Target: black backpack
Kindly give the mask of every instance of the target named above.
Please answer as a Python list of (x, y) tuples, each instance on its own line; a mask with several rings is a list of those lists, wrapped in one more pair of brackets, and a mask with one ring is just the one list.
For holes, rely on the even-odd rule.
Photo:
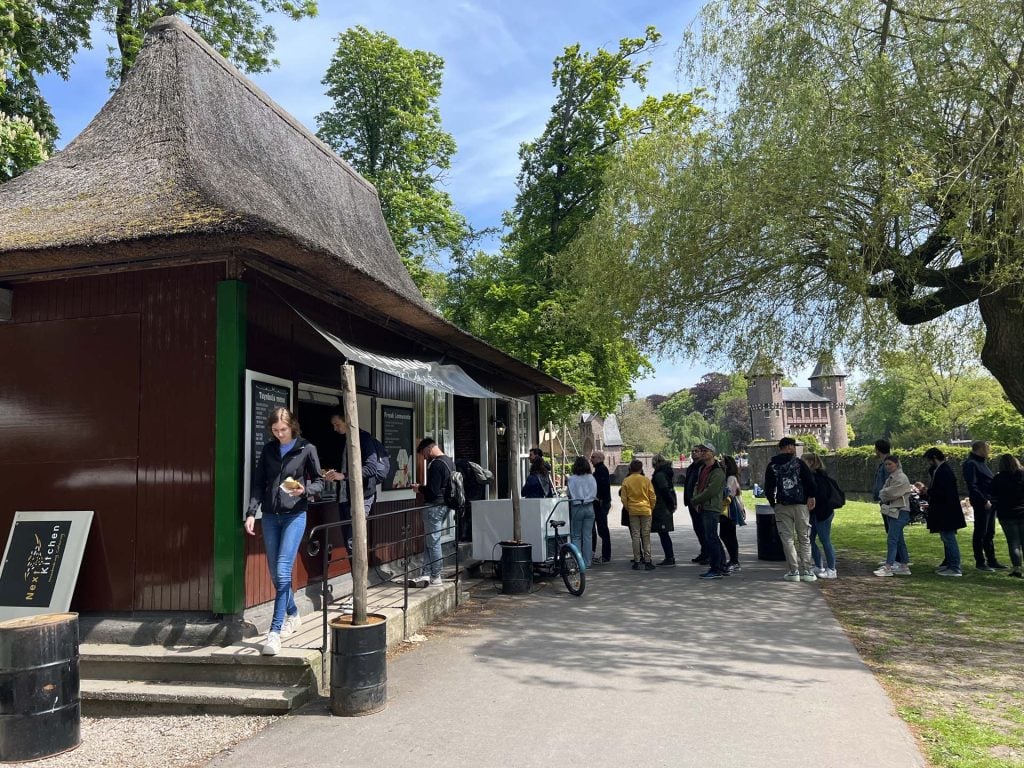
[(454, 462), (449, 457), (439, 456), (431, 461), (447, 458), (449, 460), (442, 462), (450, 469), (450, 475), (447, 483), (444, 489), (444, 499), (445, 505), (449, 508), (459, 512), (465, 508), (467, 499), (465, 488), (464, 476), (455, 466)]
[(785, 463), (771, 465), (776, 477), (776, 500), (778, 504), (790, 505), (806, 504), (807, 498), (801, 479), (801, 460), (795, 456)]
[(846, 502), (846, 498), (845, 493), (834, 478), (828, 476), (828, 480), (830, 487), (829, 500), (830, 506), (834, 509), (842, 508)]

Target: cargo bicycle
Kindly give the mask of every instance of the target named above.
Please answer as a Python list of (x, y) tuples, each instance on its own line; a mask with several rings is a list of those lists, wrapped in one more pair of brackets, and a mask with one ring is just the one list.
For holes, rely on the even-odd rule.
[(550, 548), (550, 555), (542, 562), (535, 566), (538, 571), (547, 575), (561, 575), (566, 587), (570, 593), (576, 596), (582, 595), (586, 587), (586, 570), (583, 557), (577, 546), (558, 530), (567, 525), (569, 521), (551, 519), (561, 503), (570, 504), (570, 499), (562, 499), (555, 504), (547, 518), (547, 526), (553, 530), (554, 546)]

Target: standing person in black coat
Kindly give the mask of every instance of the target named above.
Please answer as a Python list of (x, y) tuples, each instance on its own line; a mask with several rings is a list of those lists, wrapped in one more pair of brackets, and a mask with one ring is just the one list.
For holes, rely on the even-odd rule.
[(1000, 471), (996, 475), (993, 481), (993, 492), (995, 496), (999, 522), (1005, 534), (1013, 567), (1009, 575), (1018, 578), (1024, 577), (1022, 570), (1022, 548), (1024, 548), (1024, 471), (1016, 458), (1009, 454), (1002, 454), (999, 459), (998, 467)]
[[(834, 518), (835, 506), (832, 500), (832, 482), (820, 457), (813, 453), (803, 455), (803, 460), (811, 471), (815, 482), (814, 497), (815, 501), (813, 510), (810, 514), (811, 529), (810, 534), (811, 555), (815, 564), (814, 573), (819, 579), (837, 579), (835, 550), (831, 541), (831, 531)], [(821, 543), (820, 549), (817, 542)]]
[(665, 555), (659, 566), (676, 566), (673, 544), (669, 534), (674, 530), (673, 514), (677, 506), (677, 500), (673, 482), (673, 469), (671, 461), (666, 460), (662, 454), (657, 454), (653, 459), (652, 483), (655, 491), (656, 502), (652, 515), (652, 531), (657, 532)]
[(700, 450), (695, 445), (691, 450), (691, 463), (684, 476), (684, 505), (688, 508), (693, 529), (700, 545), (700, 551), (698, 555), (691, 559), (691, 563), (708, 564), (709, 560), (705, 539), (704, 526), (701, 511), (693, 506), (691, 501), (695, 491), (703, 463)]
[(971, 452), (962, 465), (963, 476), (974, 515), (974, 531), (972, 539), (977, 571), (992, 572), (996, 570), (1006, 570), (1006, 566), (998, 562), (995, 554), (994, 543), (996, 514), (997, 512), (992, 491), (993, 473), (986, 463), (989, 456), (990, 446), (986, 441), (975, 441), (971, 447)]
[(957, 530), (967, 527), (961, 502), (955, 473), (947, 462), (944, 452), (935, 446), (925, 451), (924, 458), (928, 461), (930, 479), (927, 486), (919, 482), (914, 484), (920, 496), (928, 501), (927, 526), (930, 532), (939, 534), (944, 547), (944, 559), (942, 565), (935, 571), (938, 575), (946, 577), (962, 577), (961, 555), (957, 539)]
[[(592, 548), (594, 555), (592, 562), (608, 563), (611, 559), (611, 549), (610, 532), (608, 524), (608, 517), (612, 500), (610, 487), (610, 472), (604, 463), (605, 457), (603, 451), (593, 451), (590, 458), (594, 468), (593, 475), (597, 484), (597, 494), (595, 506), (595, 530), (592, 536)], [(597, 539), (599, 534), (601, 539), (601, 554), (599, 561), (597, 557)]]

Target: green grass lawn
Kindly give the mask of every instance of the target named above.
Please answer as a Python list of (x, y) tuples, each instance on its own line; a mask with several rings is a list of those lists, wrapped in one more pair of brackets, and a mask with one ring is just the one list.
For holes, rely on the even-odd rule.
[[(877, 505), (853, 501), (837, 512), (833, 530), (839, 580), (820, 582), (823, 593), (864, 659), (888, 689), (902, 717), (916, 730), (932, 765), (953, 768), (1005, 768), (1024, 766), (1024, 581), (1007, 577), (1004, 572), (988, 574), (974, 570), (970, 524), (958, 535), (965, 572), (963, 578), (944, 578), (933, 574), (944, 555), (939, 537), (920, 525), (908, 526), (906, 535), (913, 576), (880, 578), (871, 574), (885, 554), (885, 535)], [(996, 555), (1005, 563), (1010, 562), (1001, 530), (996, 534)]]

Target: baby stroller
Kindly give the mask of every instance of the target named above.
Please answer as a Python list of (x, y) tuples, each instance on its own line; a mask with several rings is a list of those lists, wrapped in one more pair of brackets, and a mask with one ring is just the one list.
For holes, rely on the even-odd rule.
[(927, 500), (923, 499), (917, 491), (913, 491), (910, 496), (910, 524), (927, 524), (929, 504)]

